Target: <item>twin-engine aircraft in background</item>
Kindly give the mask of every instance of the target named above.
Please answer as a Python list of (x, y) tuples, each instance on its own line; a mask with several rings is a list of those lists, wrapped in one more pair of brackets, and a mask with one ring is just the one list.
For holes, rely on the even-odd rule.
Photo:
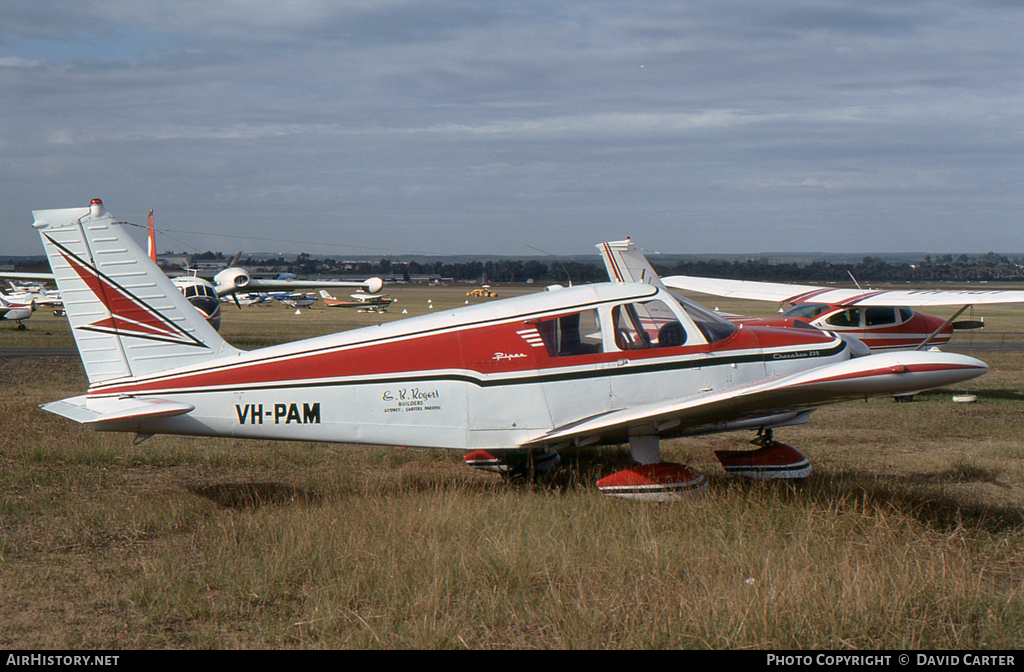
[(820, 330), (738, 326), (657, 286), (634, 283), (603, 283), (541, 292), (250, 351), (234, 349), (193, 308), (96, 199), (89, 207), (34, 211), (35, 222), (60, 289), (89, 382), (86, 394), (45, 404), (42, 408), (102, 431), (134, 432), (138, 441), (155, 433), (451, 448), (465, 452), (468, 464), (498, 470), (512, 468), (517, 460), (537, 467), (556, 462), (556, 451), (602, 443), (628, 443), (638, 465), (597, 482), (605, 493), (638, 498), (666, 498), (703, 486), (704, 476), (684, 466), (660, 461), (662, 438), (737, 430), (755, 430), (763, 437), (762, 447), (725, 461), (732, 473), (760, 477), (804, 477), (810, 466), (796, 450), (770, 440), (772, 428), (805, 422), (817, 406), (873, 396), (909, 393), (968, 380), (987, 372), (986, 364), (968, 356), (938, 352), (904, 352), (862, 356), (867, 349)]
[[(729, 317), (731, 321), (752, 326), (812, 327), (859, 339), (874, 352), (909, 349), (914, 350), (948, 343), (955, 329), (974, 329), (983, 326), (979, 320), (954, 321), (972, 305), (1024, 303), (1024, 290), (871, 290), (826, 288), (817, 286), (732, 280), (676, 275), (659, 278), (642, 253), (628, 240), (598, 244), (611, 279), (621, 281), (656, 282), (670, 289), (734, 298), (769, 301), (793, 306), (777, 316), (769, 318)], [(958, 310), (948, 319), (913, 310), (909, 307), (960, 306)]]
[[(379, 278), (370, 278), (362, 282), (285, 279), (265, 279), (253, 278), (247, 269), (236, 265), (241, 255), (240, 250), (226, 267), (214, 275), (212, 281), (201, 277), (195, 272), (173, 278), (172, 283), (209, 322), (215, 329), (219, 329), (221, 320), (221, 297), (232, 296), (237, 306), (241, 307), (236, 294), (249, 294), (277, 292), (282, 294), (277, 299), (294, 307), (305, 307), (315, 302), (316, 298), (308, 299), (300, 294), (299, 290), (330, 289), (354, 289), (370, 294), (375, 294), (381, 291), (384, 282)], [(155, 263), (157, 259), (153, 211), (149, 212), (147, 234), (148, 247), (147, 255)]]

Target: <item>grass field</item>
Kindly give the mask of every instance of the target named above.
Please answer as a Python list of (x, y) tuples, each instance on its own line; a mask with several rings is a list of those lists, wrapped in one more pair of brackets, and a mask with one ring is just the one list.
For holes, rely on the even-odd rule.
[[(810, 458), (815, 473), (798, 483), (753, 483), (725, 477), (711, 450), (744, 446), (750, 432), (666, 442), (664, 458), (700, 468), (710, 481), (705, 495), (661, 506), (613, 500), (598, 495), (592, 481), (629, 463), (628, 446), (612, 446), (565, 454), (557, 475), (536, 484), (511, 483), (463, 467), (460, 455), (437, 450), (157, 436), (137, 446), (129, 435), (97, 433), (38, 409), (38, 404), (84, 392), (86, 379), (77, 358), (0, 358), (0, 648), (294, 647), (481, 648), (1019, 648), (1024, 615), (1024, 350), (982, 348), (1021, 342), (1023, 308), (985, 310), (986, 332), (957, 340), (991, 365), (991, 373), (968, 384), (978, 403), (953, 404), (952, 389), (925, 394), (906, 405), (882, 399), (823, 408), (805, 425), (775, 432)], [(345, 329), (463, 305), (467, 288), (408, 287), (391, 292), (400, 299), (384, 317), (337, 309), (225, 308), (223, 333), (234, 344), (248, 348)], [(66, 321), (38, 312), (25, 333), (0, 326), (0, 347), (71, 347)], [(702, 299), (703, 304), (733, 312), (765, 315), (766, 306)], [(528, 289), (498, 287), (503, 296)]]

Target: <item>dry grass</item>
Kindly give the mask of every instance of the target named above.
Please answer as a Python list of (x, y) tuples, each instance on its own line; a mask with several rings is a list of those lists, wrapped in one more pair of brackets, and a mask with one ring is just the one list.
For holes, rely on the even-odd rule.
[[(608, 447), (568, 454), (558, 475), (540, 484), (512, 483), (464, 468), (457, 454), (378, 447), (157, 437), (135, 447), (129, 436), (99, 434), (36, 409), (38, 403), (81, 393), (85, 379), (75, 359), (0, 360), (0, 648), (290, 647), (481, 648), (1019, 648), (1024, 627), (1024, 412), (1024, 356), (1000, 351), (987, 357), (993, 372), (970, 385), (978, 404), (952, 404), (949, 390), (925, 395), (909, 405), (877, 400), (821, 409), (806, 426), (778, 430), (777, 437), (799, 447), (815, 464), (812, 477), (801, 483), (751, 483), (725, 477), (709, 449), (739, 447), (750, 436), (735, 434), (668, 442), (665, 457), (697, 466), (710, 478), (706, 495), (668, 505), (643, 505), (604, 498), (592, 488), (593, 478), (629, 461), (625, 447)], [(302, 310), (227, 311), (225, 334), (269, 332), (289, 337), (375, 316)], [(465, 301), (462, 293), (430, 296), (436, 310)]]

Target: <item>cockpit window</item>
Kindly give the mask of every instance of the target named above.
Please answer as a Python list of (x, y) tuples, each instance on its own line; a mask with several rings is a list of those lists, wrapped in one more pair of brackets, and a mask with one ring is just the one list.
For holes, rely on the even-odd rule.
[(541, 321), (535, 325), (551, 357), (575, 356), (603, 352), (601, 329), (597, 310), (593, 309)]
[(615, 306), (612, 310), (613, 325), (616, 345), (620, 350), (632, 350), (652, 348), (674, 347), (685, 344), (687, 337), (686, 331), (674, 312), (664, 301), (655, 300), (644, 302)]
[(737, 329), (736, 325), (698, 304), (673, 292), (669, 293), (677, 300), (687, 314), (693, 321), (709, 344), (721, 341), (732, 335)]
[(832, 315), (826, 319), (827, 324), (837, 327), (859, 327), (860, 323), (861, 309), (857, 308), (849, 308)]
[(871, 306), (865, 308), (865, 325), (870, 327), (875, 326), (891, 325), (896, 323), (896, 317), (895, 308), (891, 306)]
[(807, 303), (801, 303), (793, 306), (780, 314), (785, 317), (799, 318), (806, 320), (811, 320), (830, 308), (827, 304)]

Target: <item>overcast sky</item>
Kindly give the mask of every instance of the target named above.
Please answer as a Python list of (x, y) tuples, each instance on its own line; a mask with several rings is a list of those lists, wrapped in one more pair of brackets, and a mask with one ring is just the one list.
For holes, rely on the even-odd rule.
[(675, 253), (812, 252), (1024, 252), (1024, 3), (1017, 1), (658, 1), (259, 0), (4, 0), (0, 5), (0, 254), (39, 254), (43, 250), (31, 225), (33, 209), (83, 206), (98, 196), (118, 219), (144, 224), (149, 208), (155, 209), (160, 249), (399, 255), (406, 252), (529, 255), (532, 246), (557, 254), (591, 253), (596, 243), (630, 236), (644, 249)]

